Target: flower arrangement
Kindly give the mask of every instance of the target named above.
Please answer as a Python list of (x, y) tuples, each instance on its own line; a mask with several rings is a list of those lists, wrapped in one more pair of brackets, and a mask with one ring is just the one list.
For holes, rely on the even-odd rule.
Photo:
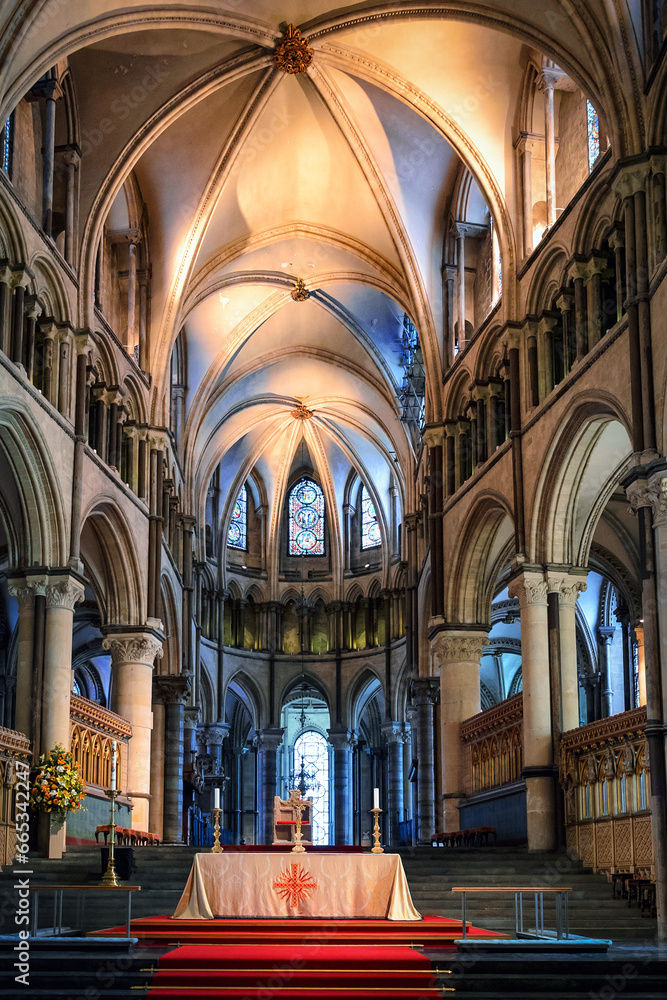
[(49, 813), (54, 812), (75, 812), (81, 809), (86, 787), (71, 754), (62, 745), (57, 744), (51, 751), (41, 756), (32, 781), (30, 804), (33, 810)]

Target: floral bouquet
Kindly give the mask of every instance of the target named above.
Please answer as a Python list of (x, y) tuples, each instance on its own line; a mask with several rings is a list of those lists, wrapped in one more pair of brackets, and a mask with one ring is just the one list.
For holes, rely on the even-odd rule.
[(70, 752), (66, 751), (62, 745), (57, 744), (51, 751), (41, 756), (32, 781), (30, 804), (33, 810), (49, 813), (54, 812), (74, 812), (81, 809), (86, 787)]

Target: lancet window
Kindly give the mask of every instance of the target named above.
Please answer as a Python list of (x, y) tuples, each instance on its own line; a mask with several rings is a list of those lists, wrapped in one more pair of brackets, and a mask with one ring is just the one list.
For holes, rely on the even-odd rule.
[(365, 485), (362, 486), (361, 501), (361, 546), (362, 550), (378, 547), (381, 543), (381, 538), (376, 509)]
[(243, 550), (247, 550), (247, 490), (244, 483), (235, 503), (228, 531), (228, 536), (227, 540), (230, 547)]
[(288, 501), (289, 531), (288, 554), (292, 556), (325, 554), (325, 505), (323, 492), (317, 483), (305, 477), (297, 483), (290, 492)]
[(600, 141), (599, 118), (597, 113), (591, 102), (586, 101), (587, 113), (588, 158), (589, 166), (589, 172), (591, 172), (600, 153)]

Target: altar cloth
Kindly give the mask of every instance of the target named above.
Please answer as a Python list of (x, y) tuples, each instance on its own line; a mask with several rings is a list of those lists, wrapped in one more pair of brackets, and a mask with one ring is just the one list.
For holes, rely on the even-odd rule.
[(364, 854), (318, 855), (306, 853), (302, 854), (274, 854), (200, 853), (196, 855), (184, 890), (173, 916), (178, 919), (212, 919), (216, 917), (261, 917), (377, 918), (395, 920), (420, 920), (421, 916), (414, 907), (400, 856)]

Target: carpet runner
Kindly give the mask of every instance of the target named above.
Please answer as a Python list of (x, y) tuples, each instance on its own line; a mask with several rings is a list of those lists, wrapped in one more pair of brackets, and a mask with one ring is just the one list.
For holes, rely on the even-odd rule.
[(410, 948), (389, 946), (377, 947), (363, 945), (341, 946), (327, 943), (310, 945), (296, 944), (289, 947), (272, 945), (258, 946), (209, 945), (179, 947), (161, 957), (147, 994), (152, 1000), (178, 998), (230, 997), (234, 1000), (296, 1000), (307, 995), (318, 1000), (342, 1000), (376, 998), (422, 1000), (438, 1000), (441, 996), (428, 957)]

